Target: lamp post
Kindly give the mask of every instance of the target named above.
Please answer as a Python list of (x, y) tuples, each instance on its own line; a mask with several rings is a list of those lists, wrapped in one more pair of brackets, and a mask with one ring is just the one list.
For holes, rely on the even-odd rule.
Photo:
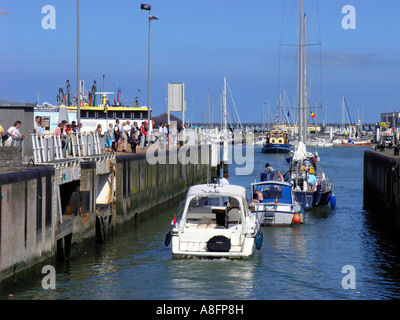
[(147, 4), (141, 4), (141, 9), (149, 11), (149, 29), (148, 48), (148, 96), (147, 100), (148, 114), (148, 132), (149, 136), (152, 132), (152, 129), (150, 101), (150, 48), (151, 28), (150, 28), (152, 19), (153, 20), (157, 20), (159, 19), (151, 15), (151, 5)]
[(39, 99), (40, 93), (44, 92), (42, 91), (44, 90), (36, 91), (34, 89), (34, 93), (38, 94), (37, 95), (37, 106), (39, 106)]
[(79, 0), (77, 0), (77, 123), (79, 124), (81, 121), (81, 117), (80, 106), (81, 102), (80, 85), (80, 21), (79, 4)]

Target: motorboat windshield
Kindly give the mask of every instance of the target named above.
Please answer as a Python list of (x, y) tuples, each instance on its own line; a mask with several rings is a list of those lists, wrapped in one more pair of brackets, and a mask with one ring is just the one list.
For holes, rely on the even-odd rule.
[(253, 191), (257, 190), (261, 192), (263, 198), (262, 203), (278, 202), (281, 204), (289, 204), (289, 205), (293, 204), (291, 186), (289, 185), (269, 183), (267, 184), (260, 184), (254, 185), (254, 189)]

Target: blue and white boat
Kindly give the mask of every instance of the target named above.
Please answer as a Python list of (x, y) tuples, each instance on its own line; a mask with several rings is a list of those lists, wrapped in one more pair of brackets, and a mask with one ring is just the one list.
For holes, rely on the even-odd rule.
[(292, 186), (290, 183), (272, 180), (268, 180), (251, 184), (251, 192), (252, 198), (250, 208), (251, 214), (256, 217), (262, 227), (271, 226), (292, 226), (303, 222), (304, 214), (303, 216), (303, 211), (300, 205), (295, 199)]
[(284, 132), (283, 130), (276, 129), (268, 132), (267, 132), (266, 136), (266, 140), (262, 150), (263, 153), (288, 153), (292, 150), (290, 150), (290, 146), (288, 140), (288, 133)]

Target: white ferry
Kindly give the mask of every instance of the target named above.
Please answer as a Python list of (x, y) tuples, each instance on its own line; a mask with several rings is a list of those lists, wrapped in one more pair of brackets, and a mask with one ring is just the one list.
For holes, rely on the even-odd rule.
[[(83, 131), (88, 132), (95, 131), (98, 124), (101, 124), (103, 132), (106, 131), (110, 122), (114, 124), (116, 119), (120, 119), (120, 125), (129, 119), (132, 125), (134, 121), (137, 121), (140, 127), (142, 121), (148, 121), (148, 109), (146, 106), (138, 107), (124, 106), (120, 105), (114, 106), (105, 105), (95, 106), (90, 106), (86, 104), (80, 108), (80, 121), (82, 124)], [(34, 117), (40, 116), (45, 123), (45, 131), (54, 132), (58, 125), (59, 121), (59, 113), (62, 108), (66, 108), (68, 116), (68, 122), (77, 121), (77, 106), (54, 106), (48, 107), (44, 106), (35, 108)]]

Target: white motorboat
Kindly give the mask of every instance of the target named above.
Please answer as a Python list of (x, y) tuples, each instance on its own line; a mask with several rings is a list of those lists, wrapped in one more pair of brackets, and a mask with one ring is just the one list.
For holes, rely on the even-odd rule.
[(332, 147), (333, 145), (334, 144), (330, 141), (326, 139), (312, 139), (308, 140), (305, 143), (306, 146), (315, 147)]
[(302, 209), (300, 205), (295, 199), (293, 192), (292, 185), (286, 182), (272, 180), (268, 180), (251, 184), (251, 192), (253, 199), (250, 205), (251, 214), (256, 217), (262, 227), (267, 226), (292, 226), (303, 222), (304, 217)]
[(239, 258), (246, 258), (251, 256), (254, 252), (254, 248), (260, 249), (263, 241), (263, 236), (258, 220), (249, 212), (245, 188), (237, 185), (211, 185), (204, 184), (192, 186), (189, 190), (185, 200), (182, 202), (179, 211), (183, 212), (180, 218), (178, 213), (178, 220), (174, 225), (172, 229), (167, 235), (165, 244), (168, 245), (172, 241), (172, 253), (174, 257)]

